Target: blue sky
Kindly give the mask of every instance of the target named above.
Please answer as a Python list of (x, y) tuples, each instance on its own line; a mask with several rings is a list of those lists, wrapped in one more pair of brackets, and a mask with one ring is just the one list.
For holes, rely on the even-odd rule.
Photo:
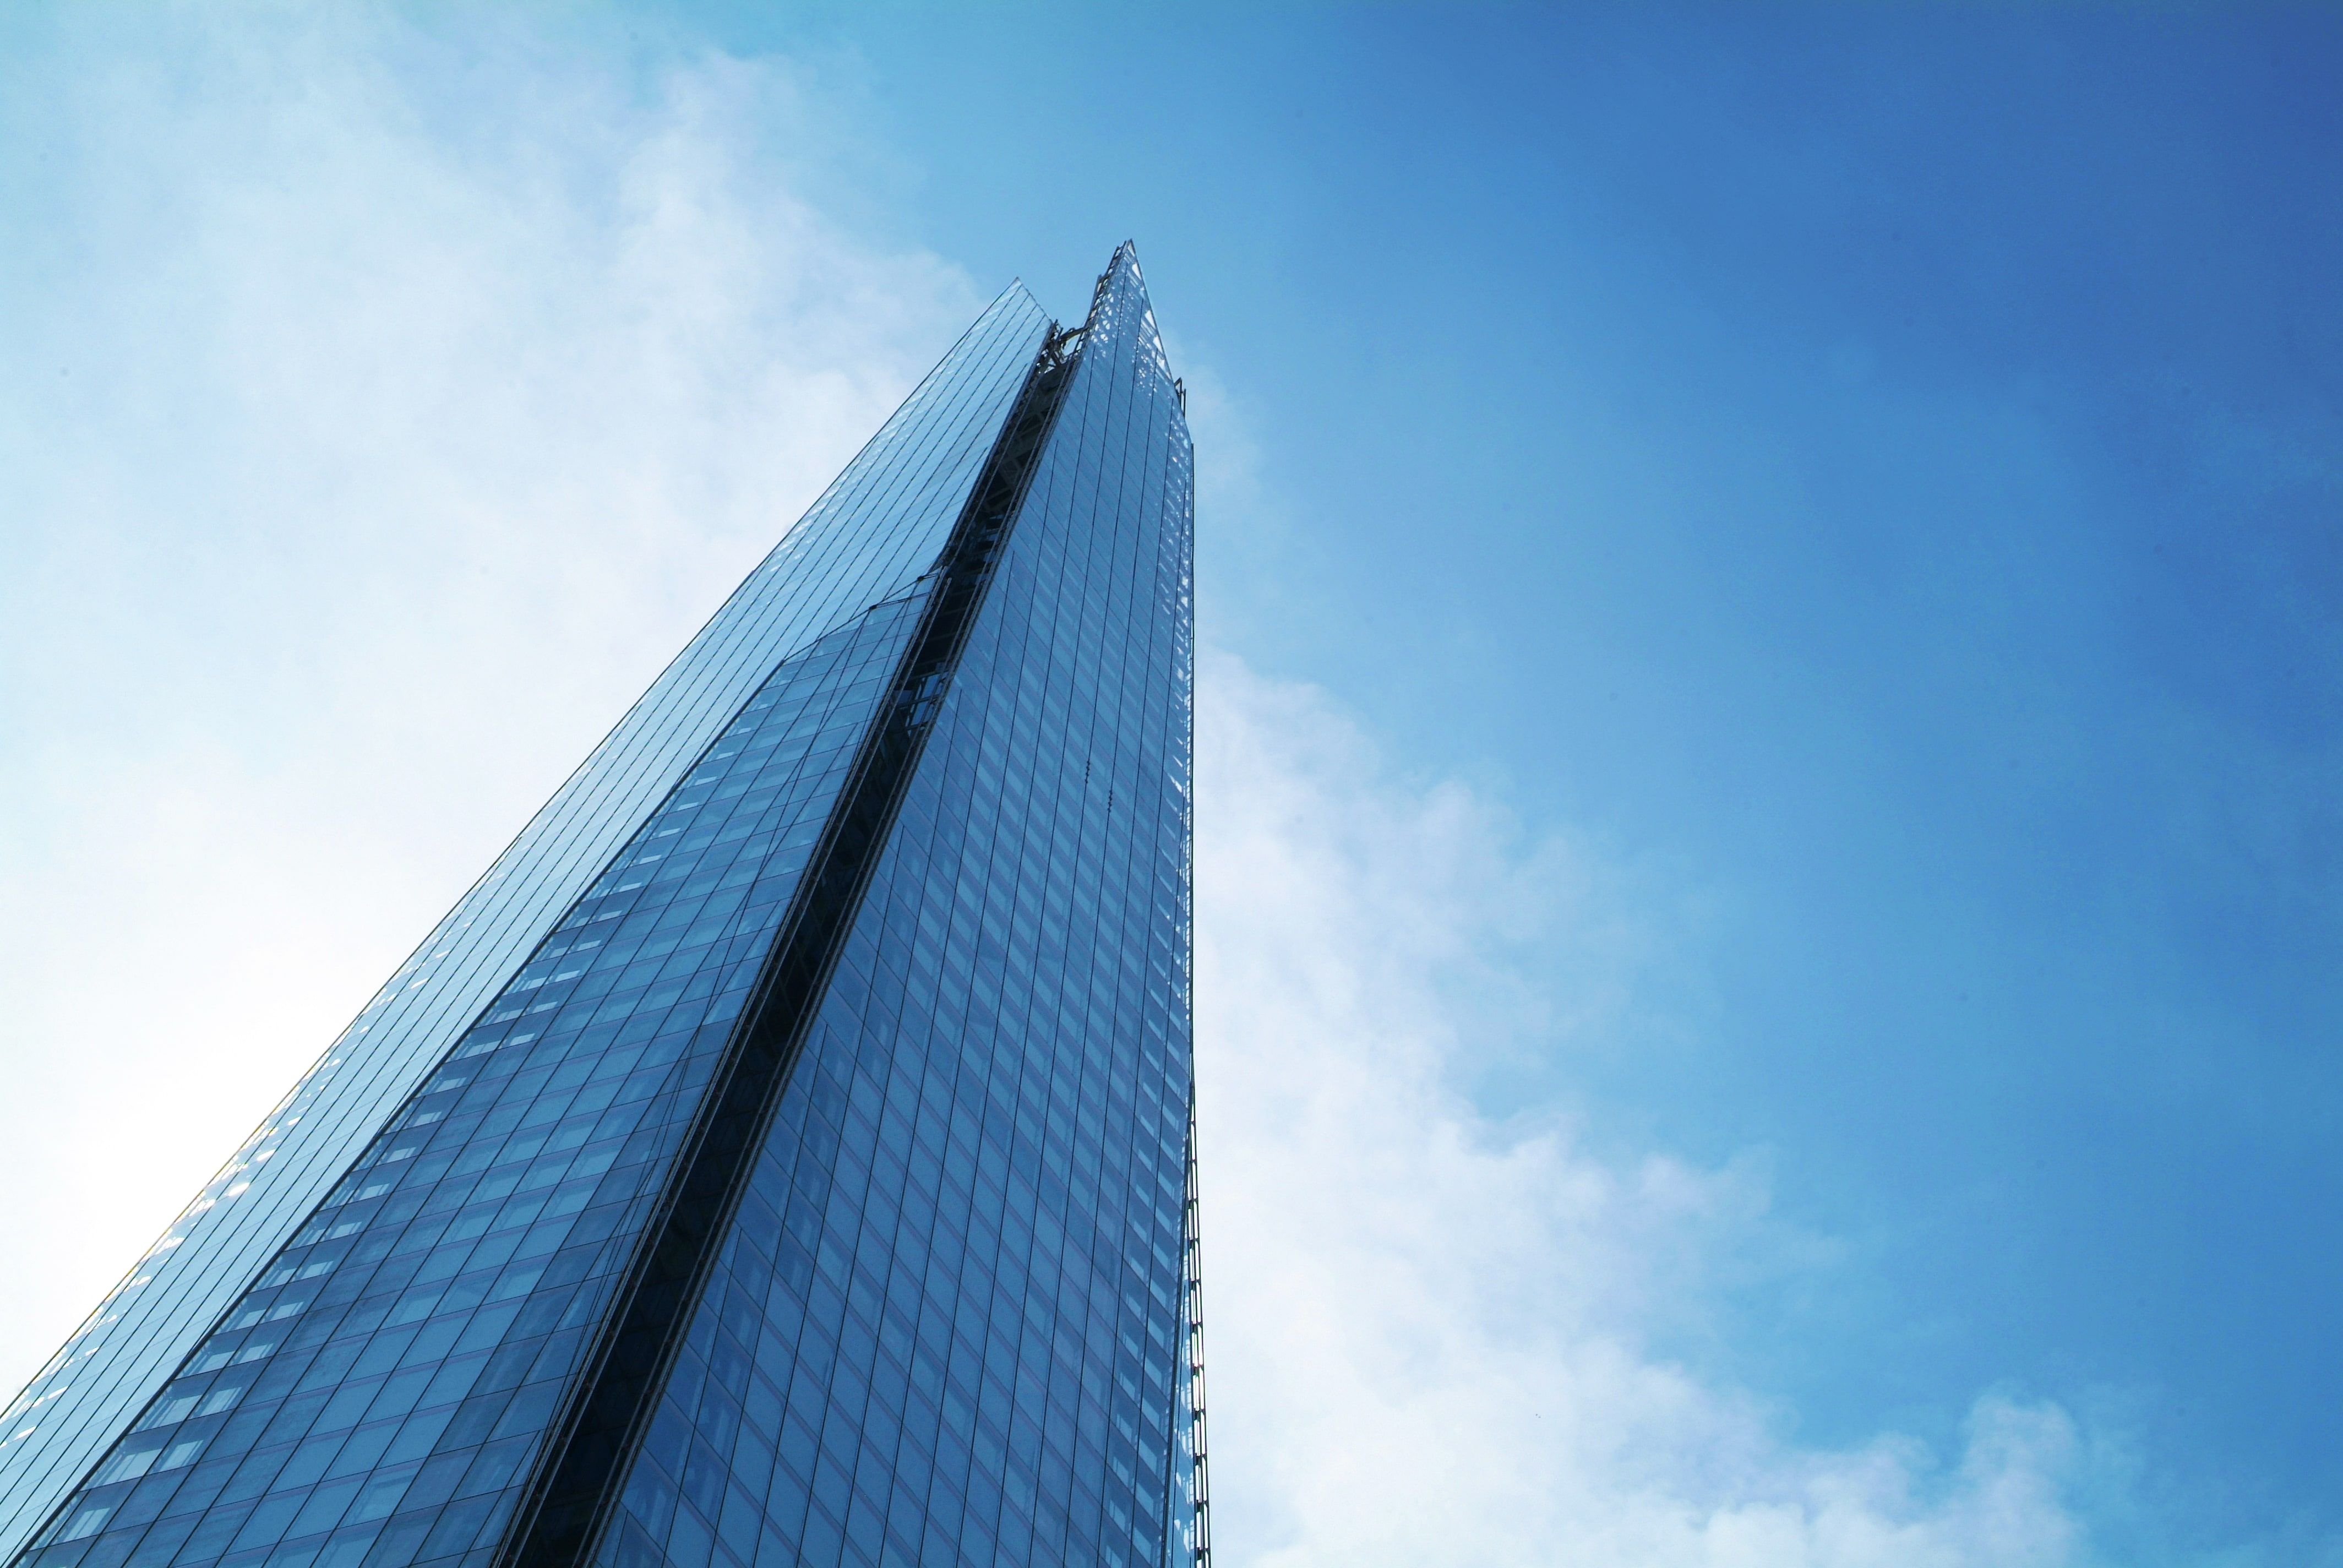
[[(1211, 1070), (1223, 1064), (1222, 1312), (1341, 1313), (1378, 1279), (1397, 1341), (1433, 1342), (1419, 1418), (1509, 1432), (1502, 1382), (1559, 1377), (1594, 1431), (1694, 1402), (1709, 1415), (1644, 1433), (1680, 1466), (1594, 1465), (1542, 1447), (1488, 1510), (1676, 1475), (1673, 1518), (1830, 1508), (1804, 1476), (1888, 1452), (1910, 1496), (1865, 1505), (1927, 1538), (1876, 1560), (2022, 1561), (1966, 1516), (1994, 1452), (2052, 1499), (2018, 1525), (2039, 1562), (2343, 1562), (2338, 1112), (2343, 388), (2343, 28), (2331, 11), (2097, 6), (986, 8), (634, 6), (466, 20), (437, 10), (332, 25), (296, 9), (9, 23), (0, 196), (17, 237), (1, 266), (15, 543), (5, 866), (21, 909), (88, 875), (91, 824), (65, 779), (91, 757), (181, 790), (191, 834), (125, 784), (106, 830), (218, 846), (146, 882), (132, 855), (59, 934), (5, 1040), (65, 1098), (98, 1092), (56, 1060), (112, 1049), (55, 991), (137, 902), (157, 934), (224, 897), (259, 924), (327, 875), (387, 890), (285, 961), (310, 990), (187, 1148), (186, 1191), (316, 1047), (981, 300), (1015, 275), (1071, 317), (1115, 241), (1133, 236), (1199, 417), (1201, 621), (1210, 648), (1203, 860)], [(1531, 1217), (1440, 1250), (1401, 1217), (1306, 1270), (1241, 1179), (1295, 1179), (1260, 1104), (1311, 1091), (1262, 1067), (1309, 1035), (1363, 1126), (1390, 1116), (1413, 1166), (1337, 1139), (1314, 1163)], [(1309, 1410), (1363, 1410), (1354, 1373), (1242, 1325), (1227, 1331), (1237, 1403), (1236, 1561), (1337, 1561)], [(1610, 1561), (1727, 1561), (1634, 1530), (1594, 1504), (1553, 1519)], [(434, 736), (501, 760), (485, 785), (450, 766), (394, 793), (369, 780)], [(1243, 948), (1249, 903), (1286, 912), (1323, 944), (1264, 970)], [(357, 572), (366, 621), (417, 620), (373, 643), (315, 606)], [(1487, 1284), (1463, 1303), (1400, 1287), (1443, 1270)], [(1572, 1560), (1551, 1542), (1490, 1544), (1479, 1560)], [(1600, 1346), (1647, 1380), (1598, 1398)], [(1845, 1562), (1812, 1533), (1762, 1562)], [(246, 1005), (223, 948), (212, 1015)], [(160, 1228), (123, 1181), (124, 1235)], [(1554, 1299), (1546, 1329), (1487, 1328)], [(517, 718), (501, 677), (543, 696)]]
[[(1827, 1290), (1756, 1292), (1744, 1332), (1708, 1350), (1795, 1399), (1808, 1431), (1845, 1438), (1883, 1413), (1936, 1430), (1996, 1378), (2068, 1396), (2136, 1390), (2149, 1456), (2273, 1515), (2343, 1492), (2336, 1350), (2317, 1303), (2337, 1300), (2338, 912), (2338, 295), (2343, 267), (2343, 35), (2330, 15), (1901, 7), (1595, 13), (1317, 8), (1213, 19), (973, 16), (804, 30), (827, 46), (907, 164), (902, 221), (980, 270), (1026, 269), (1063, 299), (1110, 231), (1138, 234), (1168, 323), (1213, 369), (1256, 433), (1262, 517), (1202, 520), (1204, 625), (1220, 645), (1336, 694), (1410, 770), (1486, 779), (1535, 831), (1567, 823), (1707, 908), (1658, 980), (1666, 1023), (1597, 1054), (1511, 1064), (1482, 1086), (1488, 1098), (1584, 1097), (1669, 1146), (1719, 1159), (1753, 1143), (1771, 1150), (1779, 1211), (1855, 1248)], [(995, 80), (1032, 82), (996, 114)]]

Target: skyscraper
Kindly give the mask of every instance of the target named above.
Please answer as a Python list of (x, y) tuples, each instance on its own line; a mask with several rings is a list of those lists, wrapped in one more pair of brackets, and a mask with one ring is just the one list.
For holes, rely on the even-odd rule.
[(998, 299), (14, 1403), (0, 1442), (0, 1560), (45, 1568), (405, 1568), (405, 1564), (758, 1568), (781, 1563), (1173, 1563), (1202, 1554), (1189, 987), (1192, 449), (1130, 246), (1101, 278), (1085, 323), (1062, 332), (1018, 286)]

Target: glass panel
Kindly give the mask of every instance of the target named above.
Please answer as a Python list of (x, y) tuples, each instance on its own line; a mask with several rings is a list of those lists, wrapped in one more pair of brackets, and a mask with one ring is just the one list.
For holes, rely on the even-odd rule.
[[(1126, 247), (1102, 283), (1066, 396), (959, 667), (915, 694), (934, 724), (706, 1289), (692, 1309), (600, 1551), (613, 1563), (1165, 1562), (1190, 1540), (1182, 1250), (1189, 1137), (1189, 799), (1192, 451), (1136, 267)], [(24, 1559), (69, 1568), (401, 1564), (485, 1558), (500, 1537), (610, 1298), (921, 612), (932, 559), (1041, 342), (1030, 299), (1012, 290), (965, 340), (347, 1035), (137, 1282), (115, 1302), (144, 1340), (98, 1323), (27, 1394), (0, 1483), (30, 1498), (72, 1453), (83, 1477)], [(133, 1421), (126, 1394), (175, 1322), (210, 1301), (209, 1329)], [(100, 1456), (87, 1432), (108, 1399), (118, 1437)], [(266, 1237), (257, 1216), (306, 1212)]]
[(1078, 372), (816, 1024), (598, 1553), (608, 1568), (783, 1563), (1163, 1562), (1187, 1506), (1187, 1464), (1174, 1465), (1191, 1071), (1188, 986), (1192, 450), (1135, 266), (1122, 252), (1101, 293)]
[(996, 302), (614, 729), (166, 1233), (7, 1409), (0, 1432), (0, 1560), (51, 1516), (55, 1502), (128, 1422), (446, 1050), (709, 740), (780, 660), (875, 604), (902, 592), (935, 556), (1039, 346), (1046, 319), (1027, 293), (1015, 286)]
[[(149, 1473), (162, 1457), (192, 1466), (185, 1497), (160, 1498), (156, 1513), (202, 1512), (174, 1563), (277, 1543), (297, 1522), (325, 1531), (342, 1522), (333, 1505), (377, 1513), (421, 1543), (461, 1504), (471, 1531), (492, 1529), (558, 1404), (567, 1379), (631, 1246), (863, 738), (878, 699), (918, 623), (924, 593), (884, 603), (779, 667), (447, 1054), (441, 1065), (166, 1387), (153, 1413), (186, 1412), (179, 1424), (150, 1422), (118, 1444), (65, 1515), (65, 1529), (96, 1533), (107, 1482)], [(193, 1477), (210, 1468), (224, 1477), (216, 1496), (196, 1498)]]

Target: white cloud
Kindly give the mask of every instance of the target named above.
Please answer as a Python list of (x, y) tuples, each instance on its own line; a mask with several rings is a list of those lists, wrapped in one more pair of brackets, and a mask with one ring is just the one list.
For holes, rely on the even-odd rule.
[(870, 244), (808, 203), (789, 150), (823, 108), (787, 65), (711, 59), (639, 82), (618, 65), (484, 25), (458, 42), (338, 7), (71, 13), (0, 65), (0, 175), (15, 237), (0, 265), (0, 1155), (17, 1201), (0, 1206), (0, 1258), (40, 1261), (0, 1291), (0, 1384), (28, 1374), (905, 393), (982, 303), (971, 280), (931, 256)]
[[(1918, 1444), (1889, 1436), (1853, 1453), (1803, 1452), (1785, 1442), (1758, 1402), (1654, 1356), (1644, 1345), (1701, 1288), (1705, 1263), (1761, 1227), (1767, 1196), (1749, 1168), (1704, 1171), (1658, 1155), (1620, 1164), (1591, 1155), (1565, 1125), (1492, 1126), (1455, 1087), (1481, 1030), (1598, 1028), (1624, 1008), (1619, 979), (1577, 973), (1602, 996), (1590, 1010), (1564, 996), (1547, 1011), (1502, 955), (1529, 924), (1546, 940), (1623, 955), (1622, 912), (1604, 902), (1624, 879), (1565, 842), (1521, 849), (1503, 813), (1453, 782), (1418, 791), (1383, 777), (1369, 743), (1317, 692), (1262, 678), (1225, 655), (1205, 659), (1199, 709), (1199, 1024), (1218, 1551), (1239, 1565), (1587, 1563), (1749, 1568), (2060, 1564), (2084, 1561), (2086, 1543), (2066, 1491), (2086, 1462), (2075, 1424), (2056, 1408), (1986, 1396), (1973, 1410), (1966, 1452), (1942, 1468)], [(1459, 991), (1508, 1000), (1460, 1012)]]
[[(786, 151), (822, 114), (785, 65), (710, 60), (640, 87), (620, 69), (488, 29), (458, 47), (361, 13), (193, 11), (62, 20), (48, 45), (0, 65), (0, 157), (20, 236), (0, 266), (1, 548), (0, 835), (0, 1148), (16, 1202), (0, 1207), (0, 1257), (43, 1260), (0, 1292), (0, 1384), (27, 1373), (900, 397), (976, 307), (979, 290), (949, 265), (865, 241), (808, 202)], [(1553, 1040), (1599, 1042), (1626, 1014), (1654, 926), (1616, 866), (1561, 843), (1521, 849), (1490, 803), (1458, 787), (1402, 788), (1321, 699), (1218, 659), (1205, 668), (1201, 842), (1208, 1209), (1222, 1551), (1233, 1563), (2055, 1563), (2081, 1552), (2061, 1491), (2079, 1439), (2058, 1411), (1988, 1399), (1951, 1465), (1890, 1438), (1855, 1453), (1803, 1453), (1778, 1439), (1759, 1404), (1654, 1357), (1645, 1344), (1765, 1218), (1754, 1169), (1597, 1160), (1561, 1123), (1492, 1128), (1454, 1091), (1459, 1070)], [(1577, 955), (1559, 988), (1532, 984), (1506, 955), (1524, 944)], [(1243, 481), (1246, 447), (1206, 441), (1219, 490)], [(1226, 401), (1199, 367), (1200, 420)]]

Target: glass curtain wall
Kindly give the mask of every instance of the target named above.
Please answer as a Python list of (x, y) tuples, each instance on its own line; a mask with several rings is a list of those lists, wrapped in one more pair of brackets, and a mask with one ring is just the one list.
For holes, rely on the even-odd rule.
[(1182, 1251), (1192, 1074), (1189, 989), (1192, 447), (1134, 259), (1126, 246), (1101, 286), (1077, 374), (846, 953), (599, 1551), (602, 1568), (770, 1568), (780, 1563), (1158, 1563), (1192, 1506), (1189, 1467), (1175, 1464), (1174, 1382), (1184, 1377)]
[(835, 481), (196, 1197), (0, 1415), (0, 1562), (12, 1556), (243, 1290), (525, 957), (778, 662), (877, 602), (904, 592), (939, 551), (1038, 350), (1048, 319), (1027, 291), (1013, 285), (980, 318)]
[[(1192, 1093), (1189, 1014), (1192, 447), (1134, 257), (1125, 246), (1101, 281), (1083, 330), (1056, 337), (1018, 287), (991, 308), (150, 1255), (17, 1402), (0, 1452), (1, 1548), (19, 1568), (482, 1568), (530, 1552), (532, 1509), (562, 1463), (681, 1192), (706, 1169), (705, 1120), (758, 1033), (786, 957), (811, 983), (751, 1141), (718, 1162), (730, 1185), (649, 1368), (627, 1371), (617, 1468), (587, 1487), (578, 1541), (607, 1568), (852, 1563), (1163, 1563), (1190, 1553), (1198, 1501), (1187, 1345)], [(879, 836), (845, 884), (822, 861), (883, 776)], [(1001, 497), (980, 578), (949, 565)], [(800, 918), (850, 886), (809, 969)], [(869, 772), (883, 737), (917, 735), (897, 772)], [(961, 626), (942, 665), (926, 664), (944, 623)]]
[(35, 1559), (39, 1568), (195, 1568), (206, 1564), (417, 1563), (491, 1544), (637, 1237), (917, 618), (923, 595), (884, 603), (781, 667), (487, 1009), (436, 1071), (74, 1496)]

